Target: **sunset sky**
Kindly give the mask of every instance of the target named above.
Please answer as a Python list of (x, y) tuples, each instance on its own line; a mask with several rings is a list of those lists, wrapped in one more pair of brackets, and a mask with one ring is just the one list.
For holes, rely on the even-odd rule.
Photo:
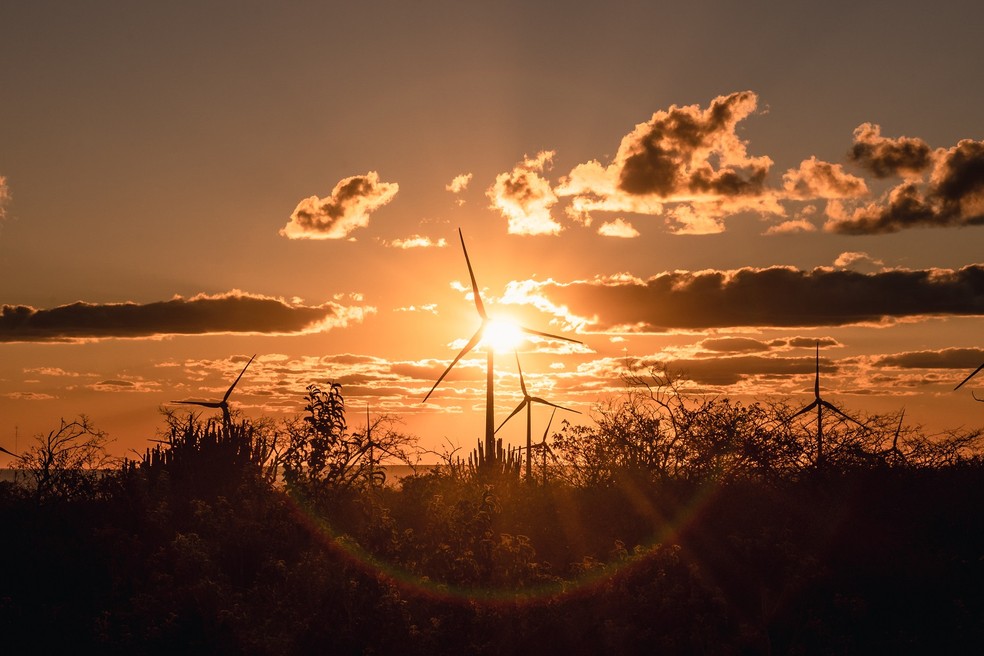
[[(117, 455), (141, 453), (162, 423), (159, 409), (175, 399), (218, 399), (254, 352), (257, 358), (232, 396), (232, 408), (252, 417), (300, 413), (306, 384), (339, 381), (351, 409), (398, 414), (429, 449), (451, 444), (471, 449), (484, 427), (484, 354), (475, 350), (422, 405), (424, 396), (478, 325), (457, 230), (461, 228), (486, 304), (532, 328), (582, 340), (584, 347), (545, 341), (523, 345), (520, 356), (530, 393), (585, 412), (623, 387), (619, 377), (628, 367), (671, 366), (691, 392), (804, 405), (813, 399), (814, 345), (820, 339), (823, 396), (856, 415), (906, 409), (906, 420), (930, 429), (982, 425), (984, 373), (956, 393), (951, 388), (984, 361), (984, 85), (980, 85), (984, 7), (980, 3), (552, 2), (491, 3), (7, 2), (0, 28), (0, 447), (24, 449), (30, 437), (83, 413), (113, 438)], [(504, 418), (520, 399), (514, 359), (497, 357), (497, 418)], [(550, 412), (536, 408), (533, 432), (542, 431)], [(525, 431), (519, 420), (504, 436), (516, 445)]]

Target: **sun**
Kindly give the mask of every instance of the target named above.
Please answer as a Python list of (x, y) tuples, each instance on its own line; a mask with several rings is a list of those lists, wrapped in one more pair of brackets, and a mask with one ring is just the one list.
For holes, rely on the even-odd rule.
[(482, 340), (483, 345), (491, 348), (497, 352), (513, 352), (524, 341), (525, 337), (518, 324), (508, 317), (496, 317), (490, 319), (484, 328)]

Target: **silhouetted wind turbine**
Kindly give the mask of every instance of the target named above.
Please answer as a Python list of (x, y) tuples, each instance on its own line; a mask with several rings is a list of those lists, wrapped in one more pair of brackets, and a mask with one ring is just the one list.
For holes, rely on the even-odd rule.
[(898, 425), (893, 437), (892, 446), (888, 449), (881, 451), (880, 455), (887, 461), (890, 459), (903, 463), (907, 461), (905, 455), (898, 449), (897, 445), (904, 419), (905, 409), (903, 408), (900, 414)]
[(825, 407), (847, 420), (855, 423), (862, 427), (865, 425), (852, 418), (827, 401), (821, 398), (820, 394), (819, 369), (819, 342), (817, 340), (816, 357), (815, 400), (810, 404), (797, 412), (790, 417), (790, 420), (815, 408), (817, 409), (817, 457), (816, 464), (818, 468), (823, 466), (823, 434), (822, 430), (823, 412), (823, 408)]
[(517, 352), (516, 358), (522, 392), (524, 398), (512, 412), (500, 425), (495, 432), (498, 432), (510, 419), (521, 411), (525, 406), (526, 410), (526, 444), (527, 456), (526, 460), (527, 476), (528, 482), (532, 477), (532, 454), (531, 431), (531, 410), (533, 403), (537, 403), (553, 407), (555, 411), (559, 409), (579, 414), (581, 412), (567, 408), (538, 397), (534, 397), (529, 394), (526, 387)]
[[(476, 310), (481, 320), (481, 324), (478, 329), (441, 375), (423, 400), (425, 403), (437, 387), (454, 366), (468, 353), (478, 345), (482, 338), (486, 328), (491, 319), (486, 312), (463, 238), (462, 231), (458, 228), (459, 237), (469, 273)], [(493, 356), (494, 348), (490, 345), (486, 345), (487, 359), (486, 427), (485, 436), (485, 446), (486, 462), (491, 465), (496, 459), (495, 441), (493, 375), (494, 367)], [(559, 340), (580, 344), (580, 341), (519, 326), (519, 330), (525, 333), (550, 339)]]
[(543, 478), (543, 484), (545, 487), (547, 480), (546, 475), (547, 469), (546, 460), (548, 453), (556, 462), (556, 457), (553, 452), (553, 451), (547, 443), (547, 439), (552, 421), (556, 412), (557, 408), (553, 408), (551, 415), (541, 441), (529, 448), (539, 448), (542, 452), (542, 466), (541, 471)]
[(981, 364), (976, 370), (969, 375), (953, 389), (955, 391), (961, 387), (975, 376), (984, 369), (984, 364)]
[(228, 399), (245, 372), (257, 355), (253, 355), (244, 367), (238, 376), (226, 392), (221, 401), (200, 401), (192, 400), (172, 401), (172, 403), (179, 404), (196, 405), (209, 408), (217, 408), (222, 410), (223, 416), (223, 425), (228, 433), (231, 426), (231, 416), (228, 405)]

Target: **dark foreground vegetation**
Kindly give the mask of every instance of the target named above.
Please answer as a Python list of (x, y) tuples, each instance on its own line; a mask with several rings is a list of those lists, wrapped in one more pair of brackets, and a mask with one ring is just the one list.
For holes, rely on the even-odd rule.
[(339, 388), (309, 389), (305, 415), (290, 423), (213, 422), (167, 414), (160, 441), (143, 457), (94, 476), (92, 467), (104, 467), (104, 437), (84, 420), (62, 424), (24, 456), (19, 483), (0, 484), (0, 641), (4, 653), (251, 654), (592, 654), (599, 653), (796, 654), (978, 653), (984, 643), (984, 463), (978, 454), (979, 431), (927, 437), (893, 417), (868, 417), (863, 426), (823, 425), (827, 457), (817, 466), (815, 425), (791, 423), (785, 406), (682, 399), (664, 379), (657, 378), (600, 411), (594, 427), (563, 426), (551, 441), (560, 461), (534, 465), (529, 481), (511, 472), (474, 471), (450, 453), (444, 467), (381, 486), (380, 462), (407, 456), (412, 441), (378, 418), (371, 431), (349, 429)]

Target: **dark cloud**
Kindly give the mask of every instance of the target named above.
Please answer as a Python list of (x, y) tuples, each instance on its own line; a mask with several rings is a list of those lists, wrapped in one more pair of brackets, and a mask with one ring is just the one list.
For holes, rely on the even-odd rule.
[[(765, 182), (773, 161), (768, 157), (749, 156), (746, 142), (737, 135), (738, 124), (756, 110), (758, 98), (753, 92), (745, 91), (715, 98), (705, 110), (698, 105), (676, 106), (654, 113), (649, 121), (639, 124), (621, 140), (617, 153), (608, 165), (595, 160), (578, 164), (554, 189), (558, 196), (572, 198), (565, 212), (575, 220), (590, 225), (592, 212), (629, 212), (652, 215), (666, 214), (671, 228), (676, 233), (703, 234), (722, 232), (721, 218), (745, 211), (763, 214), (783, 214), (774, 191), (766, 189)], [(664, 212), (664, 204), (672, 204), (673, 208)]]
[(892, 190), (884, 204), (874, 203), (849, 212), (837, 205), (828, 207), (829, 219), (825, 226), (826, 231), (856, 235), (889, 233), (915, 227), (975, 226), (984, 224), (984, 141), (961, 140), (954, 148), (937, 151), (932, 173), (927, 183), (907, 179)]
[(34, 342), (73, 341), (108, 338), (136, 338), (172, 335), (193, 335), (217, 333), (297, 334), (324, 330), (359, 320), (370, 308), (348, 307), (333, 303), (310, 307), (281, 299), (235, 292), (212, 296), (201, 295), (188, 299), (177, 297), (169, 301), (149, 303), (92, 304), (80, 302), (48, 309), (37, 309), (26, 306), (0, 306), (0, 342)]
[(771, 349), (771, 345), (760, 340), (749, 338), (727, 337), (721, 338), (712, 338), (703, 340), (698, 344), (702, 349), (716, 353), (743, 353), (767, 351)]
[(921, 139), (904, 137), (894, 139), (881, 137), (880, 126), (869, 123), (864, 123), (854, 130), (854, 144), (849, 154), (849, 159), (866, 169), (879, 178), (883, 178), (903, 174), (917, 174), (932, 166), (932, 151), (928, 144)]
[(323, 198), (312, 196), (303, 200), (298, 204), (285, 227), (279, 233), (290, 239), (345, 239), (354, 229), (368, 226), (370, 213), (390, 202), (399, 190), (398, 184), (380, 182), (377, 172), (371, 171), (364, 175), (346, 178), (337, 183), (329, 197)]
[[(648, 359), (639, 361), (639, 365), (644, 369), (666, 366), (670, 372), (702, 385), (719, 386), (732, 385), (752, 377), (774, 377), (781, 378), (804, 374), (814, 374), (816, 370), (816, 358), (810, 356), (795, 358), (748, 356), (724, 357), (709, 359)], [(834, 373), (838, 368), (821, 358), (821, 372)]]
[[(664, 198), (684, 194), (736, 196), (760, 193), (772, 162), (767, 158), (747, 158), (744, 144), (735, 133), (736, 125), (755, 110), (758, 96), (748, 91), (715, 98), (705, 111), (695, 105), (683, 107), (673, 105), (668, 110), (655, 113), (649, 122), (637, 126), (635, 131), (623, 139), (617, 160), (620, 165), (618, 187), (624, 192), (637, 195), (656, 195)], [(715, 168), (712, 157), (718, 160)]]
[(966, 348), (946, 348), (948, 349), (904, 352), (880, 357), (875, 359), (872, 364), (877, 367), (890, 367), (908, 369), (949, 369), (974, 370), (984, 359), (984, 349)]
[(808, 272), (784, 267), (729, 271), (669, 272), (644, 280), (624, 276), (565, 284), (552, 281), (528, 283), (525, 302), (533, 303), (586, 330), (625, 332), (661, 332), (680, 329), (768, 326), (830, 326), (874, 322), (903, 317), (961, 315), (968, 316), (984, 315), (984, 265), (972, 265), (956, 271), (942, 269), (867, 273), (845, 270), (816, 269)]

